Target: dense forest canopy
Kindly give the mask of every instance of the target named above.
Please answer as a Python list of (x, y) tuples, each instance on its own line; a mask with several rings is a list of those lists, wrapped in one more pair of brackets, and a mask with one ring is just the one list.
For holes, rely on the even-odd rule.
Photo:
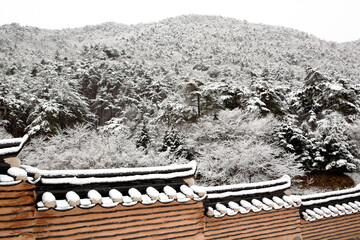
[(222, 17), (189, 15), (168, 19), (157, 23), (129, 25), (110, 23), (74, 29), (48, 30), (11, 24), (0, 26), (0, 123), (6, 131), (15, 137), (28, 133), (34, 136), (22, 157), (26, 163), (51, 168), (76, 168), (111, 167), (167, 164), (195, 159), (200, 163), (198, 178), (202, 181), (221, 183), (269, 179), (285, 173), (295, 176), (305, 173), (326, 171), (335, 172), (357, 171), (359, 164), (359, 115), (360, 41), (344, 43), (327, 42), (305, 33), (291, 29), (250, 23)]

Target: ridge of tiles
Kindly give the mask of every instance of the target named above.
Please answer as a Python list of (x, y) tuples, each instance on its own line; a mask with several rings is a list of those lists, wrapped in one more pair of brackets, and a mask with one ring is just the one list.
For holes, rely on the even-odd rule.
[(151, 167), (125, 168), (109, 169), (92, 169), (70, 170), (40, 170), (40, 169), (25, 165), (20, 166), (23, 168), (31, 175), (37, 174), (41, 175), (41, 183), (47, 185), (58, 185), (63, 184), (78, 185), (82, 185), (98, 183), (106, 183), (129, 182), (136, 181), (157, 180), (161, 180), (192, 177), (195, 173), (197, 168), (196, 161), (192, 161), (186, 164), (165, 166)]
[(50, 192), (46, 192), (42, 194), (41, 201), (37, 202), (37, 206), (38, 210), (47, 210), (52, 208), (56, 210), (67, 210), (75, 208), (73, 207), (88, 208), (93, 208), (96, 204), (106, 208), (115, 207), (119, 205), (128, 206), (133, 206), (139, 203), (146, 205), (150, 205), (157, 202), (168, 203), (175, 201), (182, 203), (192, 200), (197, 201), (203, 201), (206, 197), (206, 193), (203, 188), (195, 185), (190, 187), (184, 184), (180, 186), (180, 191), (176, 191), (173, 187), (166, 185), (168, 186), (163, 187), (161, 192), (151, 186), (147, 187), (145, 191), (141, 192), (135, 188), (131, 188), (126, 192), (121, 192), (116, 189), (111, 189), (106, 196), (102, 196), (97, 190), (89, 190), (87, 194), (87, 198), (82, 198), (74, 191), (67, 192), (65, 199), (56, 199), (54, 195)]
[(22, 182), (26, 182), (31, 184), (35, 184), (39, 182), (41, 179), (40, 175), (36, 174), (29, 175), (27, 171), (20, 167), (12, 167), (8, 169), (7, 170), (6, 174), (0, 174), (0, 186), (7, 186), (16, 185)]
[(240, 197), (248, 195), (267, 193), (271, 193), (279, 191), (283, 191), (290, 188), (291, 184), (291, 179), (288, 175), (284, 175), (284, 176), (278, 179), (267, 181), (251, 183), (246, 183), (230, 185), (219, 186), (211, 187), (205, 187), (205, 189), (208, 194), (208, 199), (219, 199), (231, 197)]
[(207, 207), (207, 211), (206, 213), (208, 217), (212, 217), (219, 218), (226, 216), (224, 215), (233, 216), (239, 214), (246, 214), (250, 212), (258, 213), (263, 210), (264, 211), (277, 210), (283, 208), (288, 209), (292, 207), (301, 207), (301, 200), (297, 197), (293, 195), (289, 196), (285, 195), (281, 198), (276, 196), (267, 198), (267, 196), (259, 200), (255, 198), (250, 201), (245, 200), (241, 200), (236, 202), (234, 201), (230, 201), (226, 204), (220, 203), (216, 203), (214, 207)]
[(3, 158), (15, 156), (17, 156), (20, 152), (29, 138), (30, 137), (26, 134), (21, 138), (1, 139), (0, 142), (0, 159)]
[[(205, 187), (207, 194), (207, 199), (214, 203), (207, 206), (206, 211), (207, 216), (210, 217), (220, 218), (226, 215), (231, 216), (238, 214), (245, 214), (252, 212), (269, 211), (273, 209), (277, 210), (282, 208), (301, 207), (301, 200), (299, 197), (292, 195), (286, 195), (285, 192), (291, 187), (291, 178), (287, 175), (285, 175), (278, 179), (269, 181), (220, 186), (210, 187)], [(277, 196), (273, 194), (275, 193), (283, 192), (285, 193), (281, 196)], [(261, 195), (266, 195), (262, 197), (258, 197)]]
[(356, 213), (360, 211), (360, 185), (358, 185), (353, 188), (341, 190), (322, 193), (299, 196), (303, 203), (300, 212), (303, 219), (310, 222), (322, 219), (346, 215), (350, 215)]

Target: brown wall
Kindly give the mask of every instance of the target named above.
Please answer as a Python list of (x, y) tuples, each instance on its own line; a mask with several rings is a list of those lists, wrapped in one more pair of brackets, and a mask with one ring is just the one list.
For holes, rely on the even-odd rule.
[(77, 207), (74, 209), (66, 211), (58, 211), (53, 209), (45, 211), (38, 211), (36, 223), (33, 229), (37, 239), (79, 239), (95, 237), (101, 239), (106, 237), (106, 239), (193, 239), (199, 240), (204, 239), (203, 234), (204, 223), (203, 220), (203, 202), (190, 201), (187, 203), (179, 203), (175, 201), (168, 204), (157, 203), (150, 205), (144, 205), (140, 204), (130, 207), (119, 206), (112, 208), (104, 208), (98, 205), (90, 209), (82, 209)]
[(301, 223), (302, 235), (304, 240), (326, 239), (330, 240), (331, 239), (335, 240), (344, 239), (352, 239), (360, 236), (360, 213), (354, 213), (356, 214), (346, 215), (335, 217), (325, 218), (311, 222), (306, 221), (301, 218)]
[(32, 233), (33, 231), (32, 227), (36, 213), (36, 211), (34, 203), (36, 198), (35, 193), (35, 186), (30, 184), (25, 183), (21, 183), (16, 185), (10, 186), (0, 186), (0, 239), (35, 239)]
[(13, 186), (0, 186), (0, 240), (29, 239), (85, 239), (89, 238), (108, 239), (189, 239), (193, 240), (216, 239), (272, 239), (281, 240), (348, 239), (360, 237), (360, 213), (322, 219), (311, 222), (300, 219), (299, 209), (295, 208), (266, 211), (262, 211), (258, 213), (238, 214), (234, 216), (227, 216), (220, 218), (209, 217), (205, 216), (203, 202), (190, 201), (186, 203), (180, 203), (176, 201), (167, 204), (157, 203), (150, 205), (144, 205), (140, 203), (131, 207), (125, 207), (121, 205), (111, 208), (104, 208), (98, 205), (89, 209), (82, 209), (78, 207), (65, 211), (60, 211), (53, 209), (38, 212), (35, 207), (36, 196), (35, 191), (35, 186), (27, 183), (21, 183)]
[(205, 239), (212, 239), (262, 239), (290, 240), (295, 239), (300, 240), (301, 238), (300, 222), (299, 213), (297, 208), (292, 208), (290, 209), (284, 209), (267, 211), (263, 211), (256, 213), (251, 212), (245, 215), (239, 214), (232, 216), (226, 216), (222, 218), (206, 217), (205, 222), (206, 227), (205, 230)]

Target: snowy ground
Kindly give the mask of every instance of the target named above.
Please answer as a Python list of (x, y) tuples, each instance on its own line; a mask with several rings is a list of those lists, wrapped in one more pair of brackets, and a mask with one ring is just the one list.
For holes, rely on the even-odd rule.
[(345, 174), (349, 176), (354, 180), (355, 184), (355, 185), (360, 184), (360, 173), (358, 172), (355, 172), (351, 173), (347, 173)]
[[(305, 188), (301, 187), (300, 185), (293, 182), (292, 181), (291, 192), (294, 194), (299, 194), (303, 195), (319, 193), (337, 190), (342, 190), (339, 188), (340, 189), (335, 189), (325, 188), (313, 186), (309, 186)], [(359, 184), (360, 184), (360, 173), (358, 172), (355, 172), (351, 173), (346, 173), (346, 175), (352, 178), (355, 184), (355, 186)]]

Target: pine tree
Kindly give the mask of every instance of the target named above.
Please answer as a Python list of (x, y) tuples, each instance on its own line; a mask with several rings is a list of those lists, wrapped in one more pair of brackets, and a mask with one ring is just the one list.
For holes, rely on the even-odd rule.
[(139, 148), (146, 149), (148, 148), (151, 141), (148, 131), (148, 130), (145, 123), (144, 122), (140, 133), (136, 142), (136, 147)]
[(180, 138), (179, 134), (176, 130), (172, 129), (170, 131), (166, 131), (164, 136), (163, 139), (162, 147), (161, 147), (160, 151), (164, 152), (165, 151), (175, 152), (179, 147), (181, 144), (182, 146), (182, 142)]

